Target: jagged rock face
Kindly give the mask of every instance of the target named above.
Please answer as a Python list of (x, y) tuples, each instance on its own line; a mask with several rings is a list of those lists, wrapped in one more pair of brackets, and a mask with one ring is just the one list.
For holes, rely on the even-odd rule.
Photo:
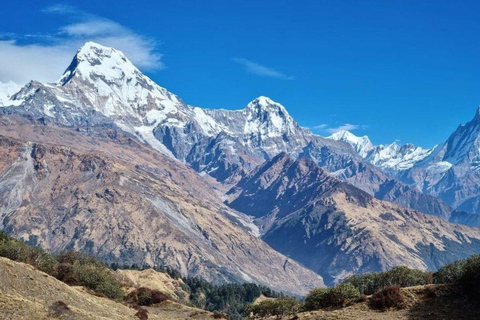
[(287, 154), (282, 154), (261, 166), (247, 177), (241, 180), (236, 187), (230, 190), (228, 202), (230, 206), (244, 212), (253, 212), (261, 229), (263, 239), (275, 249), (296, 260), (322, 275), (327, 284), (332, 284), (353, 273), (369, 272), (384, 270), (397, 265), (403, 265), (423, 269), (435, 269), (448, 262), (480, 251), (480, 229), (451, 224), (436, 217), (424, 215), (416, 211), (403, 208), (388, 202), (379, 201), (365, 192), (332, 177), (309, 159), (292, 160)]
[(95, 132), (83, 132), (52, 126), (33, 126), (27, 122), (17, 122), (12, 117), (2, 120), (0, 131), (0, 227), (16, 237), (55, 251), (69, 249), (81, 250), (96, 255), (108, 263), (131, 264), (168, 265), (181, 271), (184, 275), (199, 276), (213, 282), (236, 281), (251, 281), (265, 284), (280, 290), (300, 294), (305, 293), (314, 286), (323, 285), (321, 277), (273, 250), (255, 235), (258, 231), (248, 217), (225, 206), (206, 182), (191, 169), (145, 146), (118, 130), (97, 127)]

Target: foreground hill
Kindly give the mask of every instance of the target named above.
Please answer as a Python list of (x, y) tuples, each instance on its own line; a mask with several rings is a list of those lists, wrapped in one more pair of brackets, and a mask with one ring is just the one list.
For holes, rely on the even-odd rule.
[[(86, 319), (97, 320), (127, 320), (138, 319), (136, 310), (123, 304), (115, 302), (109, 299), (93, 295), (81, 287), (71, 287), (49, 275), (35, 269), (30, 265), (0, 257), (0, 319), (28, 319), (32, 320), (57, 319), (63, 319), (82, 320)], [(213, 319), (213, 314), (206, 311), (185, 306), (177, 303), (167, 301), (156, 307), (145, 307), (148, 311), (148, 319), (169, 320), (198, 319)]]
[(406, 298), (406, 308), (400, 310), (392, 309), (385, 311), (372, 310), (368, 305), (368, 300), (363, 302), (353, 304), (344, 308), (333, 308), (329, 310), (322, 310), (306, 312), (301, 312), (293, 316), (289, 316), (281, 318), (283, 320), (346, 320), (354, 319), (359, 320), (436, 320), (440, 319), (445, 320), (463, 320), (480, 319), (480, 311), (474, 304), (457, 297), (452, 298), (452, 288), (444, 285), (428, 285), (403, 288), (401, 289)]

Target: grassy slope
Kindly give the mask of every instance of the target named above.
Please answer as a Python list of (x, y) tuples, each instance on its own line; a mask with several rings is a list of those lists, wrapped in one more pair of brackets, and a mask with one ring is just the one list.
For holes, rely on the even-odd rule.
[(470, 303), (456, 295), (452, 286), (442, 285), (429, 285), (404, 288), (402, 290), (408, 298), (408, 307), (403, 310), (376, 311), (369, 308), (367, 302), (356, 303), (347, 307), (328, 310), (320, 310), (316, 311), (299, 313), (296, 317), (292, 316), (283, 318), (285, 320), (289, 319), (308, 320), (345, 320), (349, 319), (364, 320), (392, 320), (396, 319), (411, 320), (469, 320), (480, 319), (480, 308)]
[[(136, 311), (129, 307), (111, 300), (93, 295), (80, 287), (71, 287), (49, 275), (37, 270), (30, 265), (0, 257), (0, 319), (91, 319), (100, 319), (104, 320), (111, 319), (138, 319), (135, 315)], [(186, 319), (212, 319), (211, 313), (198, 309), (187, 307), (177, 303), (167, 301), (157, 306), (146, 308), (149, 312), (149, 319), (175, 320)], [(56, 306), (57, 301), (62, 301), (67, 305), (69, 310)]]

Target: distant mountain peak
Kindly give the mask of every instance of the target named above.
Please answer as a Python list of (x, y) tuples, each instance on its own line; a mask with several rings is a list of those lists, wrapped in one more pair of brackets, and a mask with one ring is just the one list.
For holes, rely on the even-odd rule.
[(280, 104), (265, 96), (260, 96), (249, 103), (244, 110), (247, 120), (245, 125), (244, 132), (248, 134), (259, 134), (263, 137), (275, 137), (290, 133), (296, 132), (299, 126), (291, 116), (283, 105)]
[(264, 96), (259, 96), (253, 100), (247, 105), (246, 110), (264, 111), (271, 112), (278, 112), (278, 111), (282, 112), (287, 115), (288, 115), (288, 113), (283, 105), (274, 101), (268, 97)]
[(359, 137), (346, 130), (341, 130), (334, 133), (330, 136), (328, 138), (333, 140), (342, 141), (349, 143), (355, 150), (360, 156), (365, 157), (374, 147), (370, 140), (368, 136)]

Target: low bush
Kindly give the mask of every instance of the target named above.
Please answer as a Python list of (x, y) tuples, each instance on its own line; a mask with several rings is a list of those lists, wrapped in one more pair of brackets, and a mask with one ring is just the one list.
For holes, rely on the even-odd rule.
[(358, 289), (361, 294), (370, 295), (388, 286), (396, 285), (401, 287), (405, 287), (429, 284), (432, 283), (432, 276), (430, 273), (402, 266), (398, 266), (384, 272), (372, 273), (353, 275), (345, 279), (342, 283), (349, 283)]
[(358, 299), (360, 295), (359, 291), (356, 287), (349, 283), (342, 283), (332, 288), (316, 288), (311, 291), (306, 297), (304, 302), (303, 309), (308, 311), (312, 310), (316, 310), (328, 307), (333, 307), (341, 305), (351, 300)]
[(221, 319), (228, 320), (228, 316), (224, 313), (216, 311), (214, 312), (213, 313), (213, 319)]
[(73, 268), (75, 275), (78, 280), (76, 285), (80, 285), (102, 294), (111, 299), (116, 300), (123, 298), (123, 292), (120, 284), (111, 271), (102, 265), (94, 264), (82, 264), (76, 263)]
[(463, 258), (462, 260), (458, 260), (442, 267), (436, 272), (433, 275), (433, 282), (436, 284), (445, 284), (458, 282), (462, 276), (467, 260)]
[(281, 317), (295, 314), (299, 311), (301, 306), (300, 302), (296, 299), (291, 297), (285, 297), (281, 298), (273, 299), (263, 301), (257, 304), (248, 305), (243, 314), (249, 319), (254, 319), (275, 316)]
[(349, 283), (341, 283), (330, 290), (329, 298), (331, 307), (332, 306), (337, 306), (341, 305), (350, 300), (358, 298), (360, 296), (360, 292), (359, 291), (356, 287)]
[(169, 300), (168, 296), (157, 290), (150, 289), (145, 287), (141, 287), (136, 289), (127, 295), (126, 300), (127, 302), (136, 304), (140, 306), (150, 306), (154, 304), (160, 303), (164, 301)]
[(404, 294), (401, 290), (400, 286), (395, 285), (393, 286), (388, 286), (372, 295), (372, 296), (369, 300), (369, 305), (372, 309), (381, 310), (385, 310), (393, 308), (398, 309), (402, 309), (406, 307), (406, 298)]
[(303, 308), (308, 311), (312, 310), (316, 310), (327, 307), (329, 304), (328, 298), (328, 294), (330, 290), (329, 288), (313, 288), (315, 289), (311, 290), (305, 298)]
[(458, 280), (459, 285), (461, 290), (466, 294), (472, 298), (479, 299), (480, 301), (480, 255), (474, 255), (465, 261), (462, 268), (462, 272)]

